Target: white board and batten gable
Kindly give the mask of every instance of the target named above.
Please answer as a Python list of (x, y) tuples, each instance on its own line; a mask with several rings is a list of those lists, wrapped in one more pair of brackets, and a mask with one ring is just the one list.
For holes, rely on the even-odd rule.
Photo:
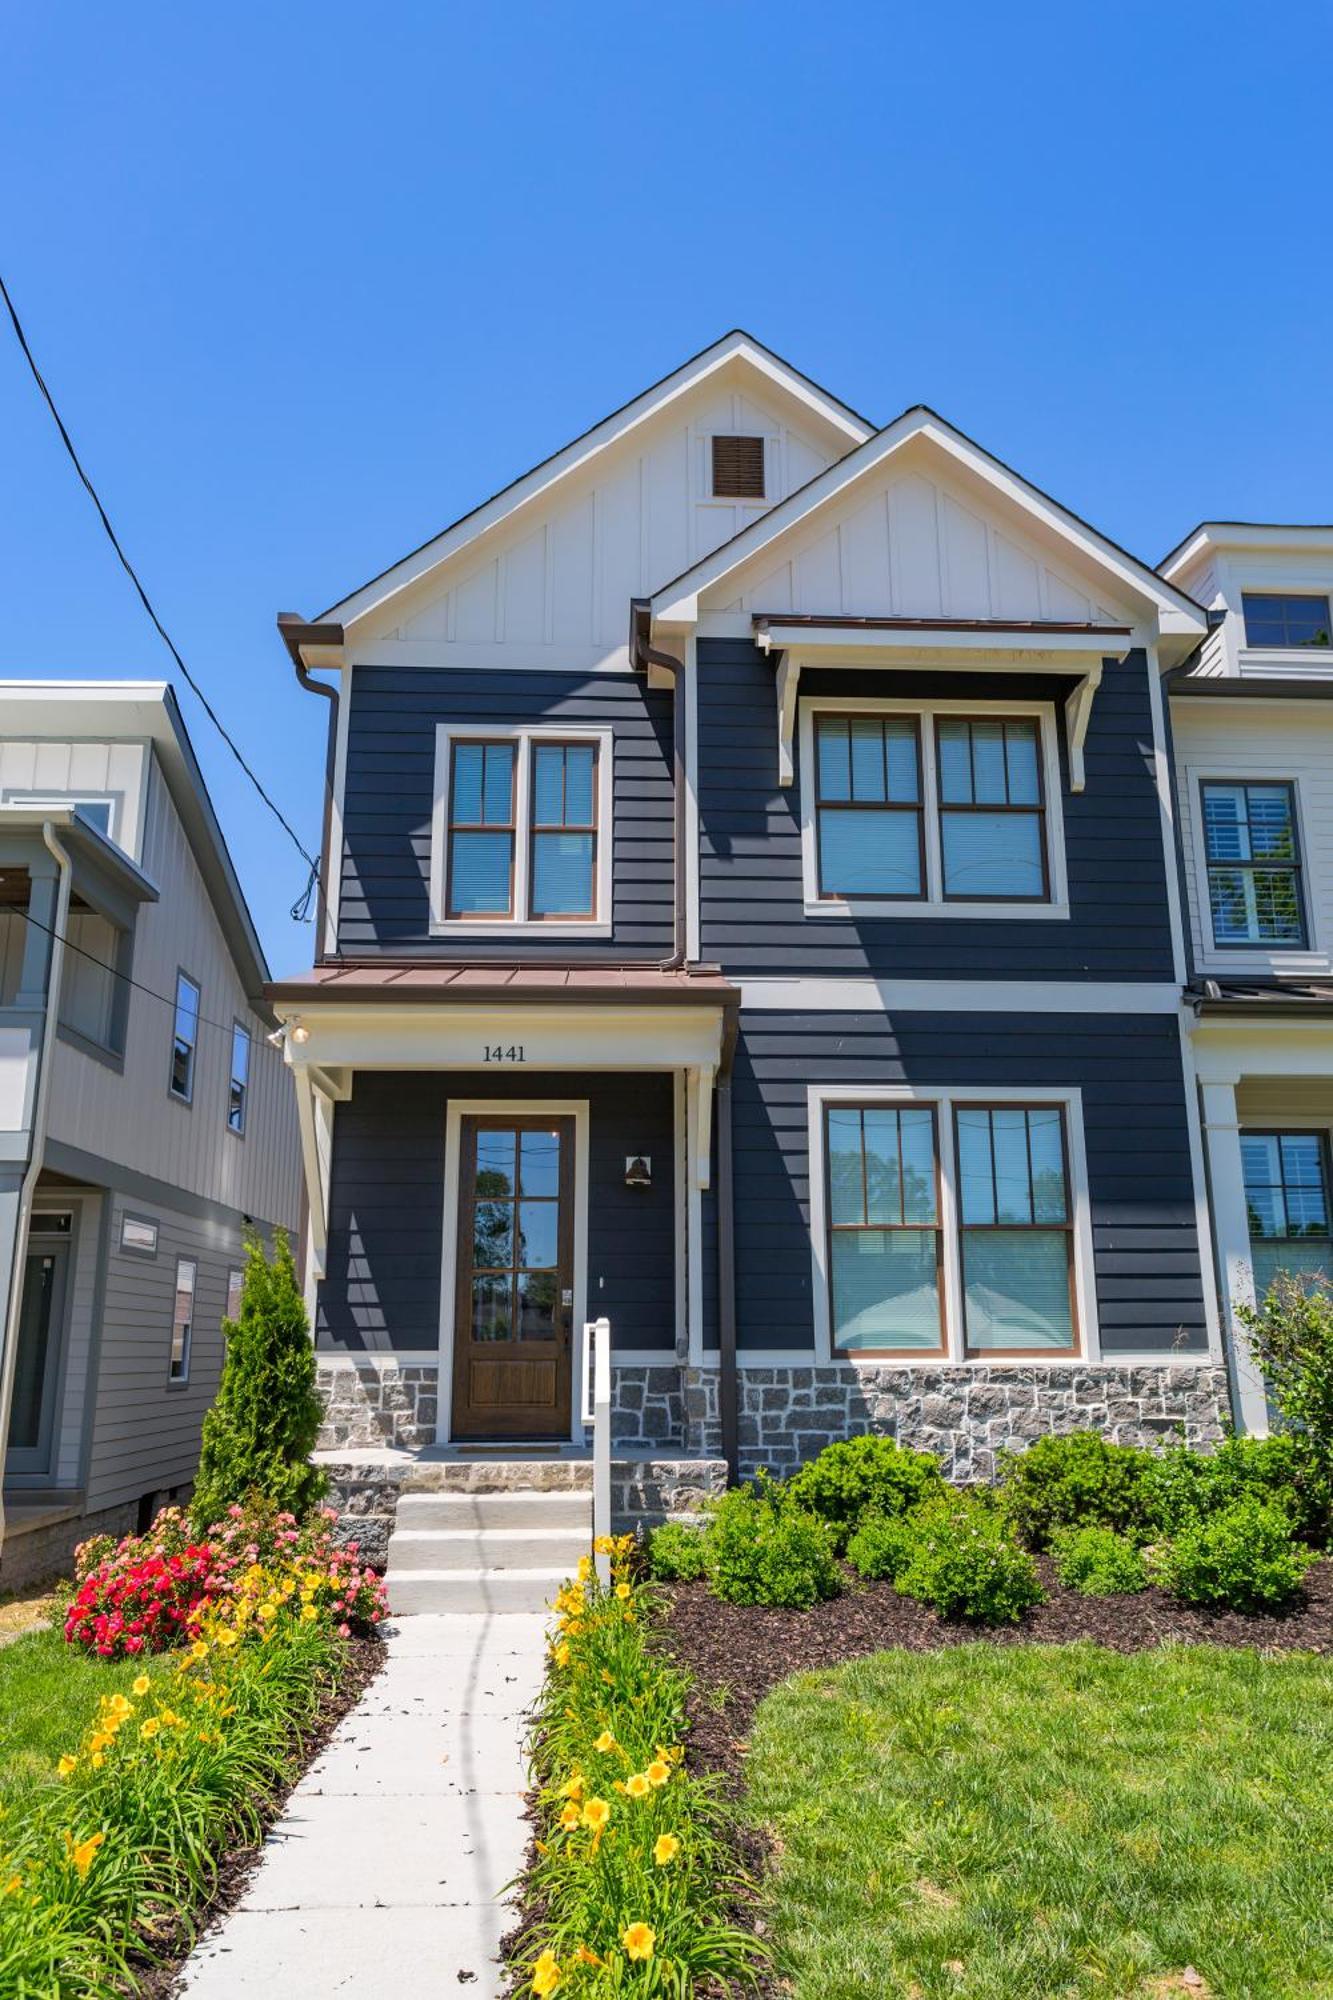
[[(439, 666), (626, 670), (630, 602), (727, 542), (870, 435), (871, 426), (742, 333), (729, 335), (389, 571), (322, 615), (343, 626), (342, 662)], [(757, 437), (763, 440), (763, 498), (744, 500), (713, 496), (713, 435)]]

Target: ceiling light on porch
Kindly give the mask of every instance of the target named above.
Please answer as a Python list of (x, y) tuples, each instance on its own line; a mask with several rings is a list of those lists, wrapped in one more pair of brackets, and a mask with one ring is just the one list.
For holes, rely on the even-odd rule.
[(624, 1179), (626, 1187), (650, 1187), (652, 1183), (651, 1160), (649, 1156), (639, 1155), (626, 1158)]

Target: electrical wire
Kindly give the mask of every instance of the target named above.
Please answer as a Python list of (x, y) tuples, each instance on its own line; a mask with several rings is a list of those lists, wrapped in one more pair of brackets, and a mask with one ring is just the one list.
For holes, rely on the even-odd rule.
[(152, 623), (184, 679), (198, 699), (207, 716), (260, 797), (309, 866), (314, 877), (319, 865), (264, 787), (220, 719), (165, 628), (119, 540), (96, 489), (85, 470), (47, 384), (35, 360), (4, 278), (0, 273), (0, 292), (28, 367), (54, 421), (66, 451), (81, 482), (92, 501), (110, 543)]
[[(155, 999), (175, 1013), (178, 1004), (176, 997), (167, 995), (127, 974), (76, 943), (66, 935), (63, 940), (65, 950), (77, 954), (132, 989)], [(27, 911), (16, 906), (0, 905), (0, 917), (7, 914), (17, 916), (32, 927), (54, 940), (58, 932)], [(200, 1012), (194, 1017), (199, 1025), (207, 1025), (231, 1037), (236, 1025), (236, 1021), (223, 1022), (214, 1020)]]

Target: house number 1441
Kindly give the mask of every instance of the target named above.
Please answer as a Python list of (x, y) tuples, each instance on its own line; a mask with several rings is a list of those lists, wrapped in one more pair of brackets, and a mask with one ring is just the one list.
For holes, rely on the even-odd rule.
[(484, 1058), (486, 1063), (523, 1063), (526, 1059), (523, 1045), (505, 1045), (485, 1045)]

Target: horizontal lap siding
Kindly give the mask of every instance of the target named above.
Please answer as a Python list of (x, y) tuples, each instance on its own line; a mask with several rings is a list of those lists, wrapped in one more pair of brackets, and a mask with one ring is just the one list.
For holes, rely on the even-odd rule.
[[(1152, 726), (1145, 656), (1107, 665), (1093, 707), (1086, 747), (1086, 790), (1068, 793), (1063, 719), (1059, 728), (1066, 860), (1072, 914), (1068, 920), (805, 918), (802, 891), (799, 748), (796, 784), (778, 786), (775, 664), (745, 640), (702, 640), (698, 646), (701, 951), (734, 975), (1037, 978), (1162, 980), (1173, 976), (1160, 806), (1155, 788)], [(799, 695), (960, 699), (972, 701), (1056, 700), (1058, 717), (1072, 681), (1062, 678), (820, 671), (802, 674)]]
[[(498, 1110), (512, 1099), (589, 1100), (588, 1308), (591, 1315), (610, 1317), (615, 1343), (622, 1348), (674, 1348), (675, 1231), (673, 1192), (674, 1110), (672, 1078), (663, 1072), (584, 1077), (566, 1072), (481, 1077), (477, 1073), (423, 1074), (358, 1074), (350, 1101), (337, 1105), (334, 1123), (327, 1271), (318, 1293), (317, 1344), (322, 1351), (347, 1353), (435, 1349), (439, 1341), (446, 1123), (449, 1098), (494, 1101)], [(625, 1160), (642, 1152), (652, 1159), (652, 1186), (642, 1190), (624, 1186)]]
[(993, 1087), (1081, 1088), (1103, 1352), (1204, 1350), (1206, 1337), (1180, 1047), (1175, 1020), (1156, 1017), (788, 1014), (752, 1011), (743, 1015), (733, 1091), (738, 1338), (742, 1347), (808, 1349), (812, 1339), (807, 1088), (810, 1084), (883, 1086), (894, 1082), (984, 1091)]
[[(136, 1499), (145, 1493), (183, 1485), (195, 1477), (203, 1418), (217, 1391), (223, 1360), (222, 1321), (226, 1305), (228, 1273), (244, 1267), (240, 1216), (233, 1226), (160, 1208), (135, 1195), (114, 1193), (95, 1380), (96, 1394), (86, 1500), (88, 1511)], [(177, 1259), (192, 1258), (197, 1266), (188, 1382), (174, 1385), (168, 1379)], [(149, 1258), (119, 1248), (124, 1213), (157, 1222), (157, 1256)]]
[(339, 912), (339, 947), (349, 955), (372, 956), (379, 951), (427, 959), (465, 957), (471, 961), (514, 955), (515, 943), (499, 926), (496, 940), (430, 937), (429, 875), (437, 725), (530, 724), (613, 729), (613, 936), (587, 940), (523, 936), (522, 957), (568, 959), (611, 952), (650, 958), (670, 952), (673, 930), (672, 696), (648, 689), (636, 675), (386, 668), (357, 665), (352, 678), (344, 798), (344, 837)]

